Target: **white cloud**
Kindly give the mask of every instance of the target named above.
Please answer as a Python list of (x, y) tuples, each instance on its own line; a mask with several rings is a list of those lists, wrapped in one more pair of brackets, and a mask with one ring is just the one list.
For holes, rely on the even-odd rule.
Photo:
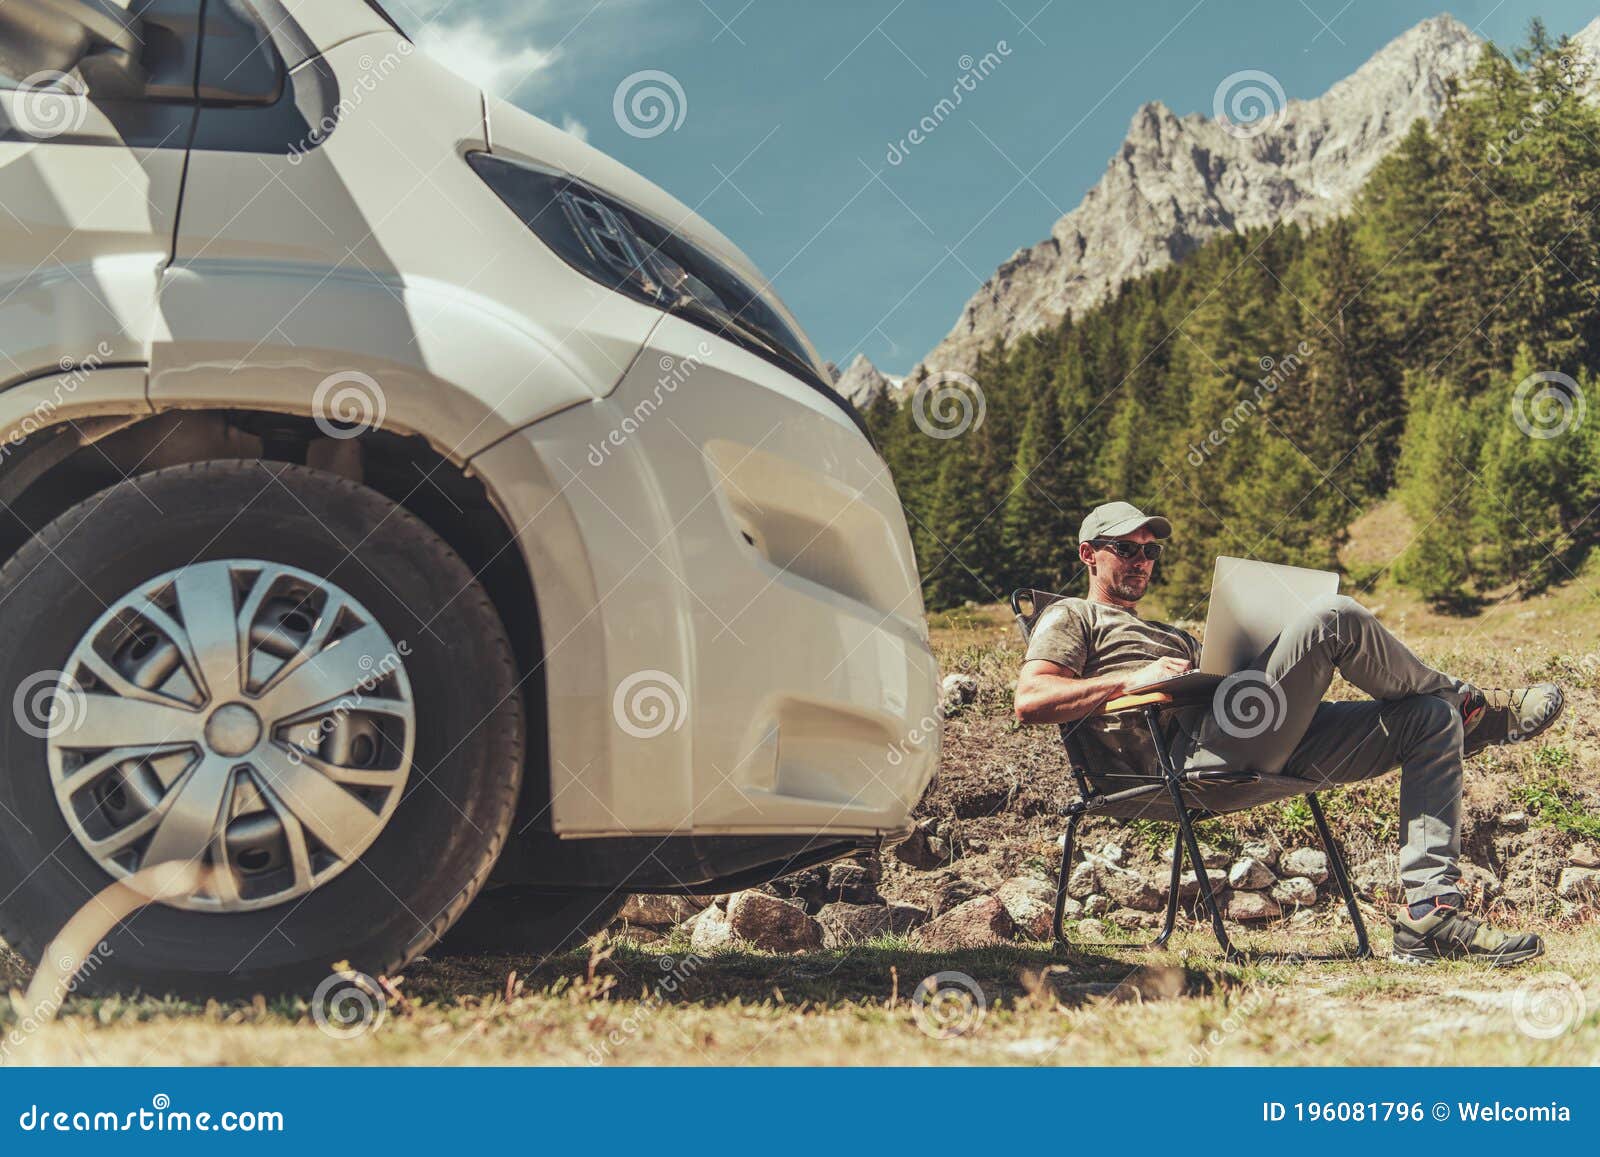
[(506, 44), (506, 36), (493, 34), (480, 19), (474, 17), (457, 24), (429, 23), (420, 30), (417, 39), (418, 45), (433, 58), (495, 96), (506, 96), (531, 76), (547, 68), (557, 58), (557, 52), (540, 50), (530, 43), (517, 47)]
[(566, 132), (583, 141), (589, 141), (589, 131), (586, 125), (570, 115), (564, 115), (561, 127)]

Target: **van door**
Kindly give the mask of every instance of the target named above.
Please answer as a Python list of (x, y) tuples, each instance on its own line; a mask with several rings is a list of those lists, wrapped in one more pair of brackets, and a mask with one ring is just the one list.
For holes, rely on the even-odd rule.
[(148, 362), (159, 275), (171, 256), (186, 157), (196, 113), (194, 81), (201, 0), (134, 0), (128, 11), (143, 18), (144, 83), (138, 99), (95, 93), (78, 73), (0, 77), (0, 388), (63, 369)]

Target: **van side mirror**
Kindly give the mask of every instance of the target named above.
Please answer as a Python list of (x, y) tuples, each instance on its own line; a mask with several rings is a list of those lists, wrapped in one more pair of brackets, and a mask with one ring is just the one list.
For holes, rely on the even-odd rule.
[(63, 75), (78, 73), (91, 100), (201, 101), (232, 106), (264, 106), (276, 103), (284, 90), (284, 67), (270, 29), (242, 0), (209, 0), (202, 11), (202, 0), (0, 0), (0, 76), (53, 88)]
[(91, 89), (104, 96), (134, 95), (142, 86), (146, 76), (141, 61), (142, 43), (140, 18), (111, 0), (8, 0), (0, 6), (0, 72), (22, 82), (46, 73), (65, 74), (77, 71)]

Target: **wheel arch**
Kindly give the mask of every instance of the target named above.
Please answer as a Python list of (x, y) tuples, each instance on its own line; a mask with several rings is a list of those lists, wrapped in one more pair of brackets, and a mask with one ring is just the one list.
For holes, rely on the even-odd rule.
[(142, 370), (128, 372), (115, 386), (108, 379), (125, 371), (99, 370), (97, 388), (72, 391), (67, 404), (43, 404), (61, 394), (60, 381), (48, 380), (33, 385), (30, 399), (14, 395), (24, 387), (0, 395), (0, 564), (11, 557), (34, 532), (77, 503), (127, 478), (166, 467), (229, 458), (257, 458), (303, 464), (361, 482), (416, 515), (456, 551), (486, 589), (512, 641), (528, 725), (523, 780), (514, 831), (548, 826), (551, 785), (544, 640), (535, 585), (523, 547), (487, 477), (451, 457), (423, 433), (368, 429), (353, 437), (332, 437), (309, 415), (243, 408), (205, 408), (152, 412), (144, 398)]

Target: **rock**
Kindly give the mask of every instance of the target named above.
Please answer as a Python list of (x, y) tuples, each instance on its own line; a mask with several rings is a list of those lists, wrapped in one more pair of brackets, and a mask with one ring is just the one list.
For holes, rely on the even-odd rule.
[(854, 360), (835, 378), (835, 389), (859, 410), (864, 410), (881, 394), (894, 391), (899, 386), (899, 380), (890, 378), (881, 373), (865, 355), (858, 353)]
[(1235, 891), (1229, 898), (1225, 911), (1228, 918), (1237, 921), (1252, 921), (1281, 917), (1281, 907), (1271, 896), (1259, 892)]
[(728, 907), (728, 921), (734, 936), (756, 948), (776, 952), (796, 952), (819, 948), (823, 945), (822, 927), (797, 904), (756, 891), (744, 891), (731, 896)]
[[(1230, 861), (1229, 854), (1201, 841), (1200, 846), (1203, 865), (1209, 869), (1219, 869), (1227, 867)], [(1172, 847), (1164, 847), (1162, 854), (1162, 861), (1170, 865), (1172, 857)], [(1187, 862), (1187, 851), (1185, 854)]]
[(1384, 853), (1364, 861), (1355, 867), (1352, 872), (1353, 884), (1359, 895), (1381, 902), (1398, 899), (1401, 894), (1398, 882), (1399, 874), (1397, 853)]
[(1258, 858), (1246, 857), (1236, 861), (1230, 869), (1228, 875), (1229, 886), (1237, 890), (1256, 890), (1268, 888), (1274, 883), (1276, 878), (1270, 868)]
[(1105, 937), (1107, 929), (1099, 919), (1087, 918), (1077, 922), (1074, 929), (1079, 935), (1087, 939), (1099, 939)]
[(922, 925), (913, 935), (914, 940), (923, 947), (945, 950), (985, 947), (1001, 943), (1014, 931), (1014, 925), (1003, 904), (996, 896), (984, 896), (966, 902)]
[(1567, 867), (1562, 870), (1557, 886), (1557, 894), (1563, 899), (1576, 902), (1600, 902), (1600, 869), (1577, 867)]
[[(940, 840), (941, 847), (936, 851), (932, 844), (933, 838), (920, 826), (912, 830), (910, 835), (893, 849), (893, 854), (897, 860), (917, 870), (930, 871), (942, 866), (948, 859), (948, 845)], [(824, 877), (824, 891), (827, 884)]]
[(827, 876), (826, 889), (826, 901), (830, 903), (875, 904), (883, 902), (877, 887), (878, 874), (870, 869), (854, 862), (842, 862), (830, 865)]
[(1499, 827), (1508, 831), (1523, 831), (1527, 829), (1529, 822), (1527, 814), (1520, 811), (1508, 812), (1500, 817)]
[[(1191, 870), (1181, 873), (1179, 883), (1179, 900), (1193, 899), (1199, 897), (1200, 893), (1198, 874)], [(1214, 889), (1218, 886), (1218, 881), (1212, 879), (1212, 885)]]
[(992, 891), (993, 887), (961, 875), (953, 875), (940, 883), (935, 892), (933, 915), (940, 915)]
[(1054, 915), (1055, 888), (1036, 877), (1013, 877), (1002, 884), (996, 894), (1016, 928), (1037, 940), (1050, 939)]
[(941, 836), (933, 836), (928, 839), (928, 851), (936, 865), (942, 865), (950, 863), (952, 859), (951, 846), (948, 840)]
[(962, 708), (972, 703), (976, 699), (979, 688), (978, 680), (973, 675), (958, 673), (946, 675), (941, 684), (941, 712), (946, 719), (959, 713)]
[(1328, 880), (1330, 873), (1327, 855), (1322, 850), (1301, 846), (1290, 851), (1280, 859), (1279, 870), (1287, 876), (1296, 876), (1309, 878), (1314, 884), (1320, 885)]
[(858, 904), (835, 902), (824, 905), (815, 917), (822, 929), (824, 946), (831, 948), (846, 947), (872, 940), (885, 935), (905, 935), (928, 920), (926, 910), (907, 904)]
[(1112, 869), (1101, 872), (1102, 884), (1106, 893), (1110, 898), (1123, 907), (1143, 911), (1158, 911), (1163, 905), (1161, 889), (1137, 872), (1121, 869)]
[(1493, 872), (1486, 868), (1473, 862), (1464, 860), (1460, 863), (1463, 884), (1473, 891), (1482, 899), (1491, 900), (1499, 896), (1503, 890), (1501, 882)]
[(655, 929), (670, 928), (696, 915), (705, 905), (686, 896), (639, 894), (629, 896), (618, 913), (617, 919), (638, 927)]
[(1270, 869), (1276, 867), (1277, 861), (1277, 851), (1268, 843), (1257, 841), (1245, 843), (1241, 850), (1241, 857), (1259, 860)]
[(1111, 901), (1106, 895), (1097, 893), (1087, 896), (1082, 903), (1082, 911), (1089, 916), (1100, 916), (1110, 911)]
[(1120, 864), (1125, 854), (1123, 847), (1116, 843), (1106, 843), (1099, 852), (1100, 858), (1111, 864)]
[(1271, 887), (1269, 894), (1272, 900), (1282, 906), (1295, 908), (1315, 906), (1318, 896), (1316, 885), (1309, 878), (1298, 876), (1282, 878)]
[(762, 890), (781, 897), (802, 901), (808, 912), (815, 913), (828, 899), (828, 887), (829, 865), (822, 865), (805, 869), (779, 878), (764, 886)]
[(1097, 865), (1086, 860), (1075, 865), (1070, 872), (1068, 880), (1068, 895), (1082, 899), (1098, 890), (1099, 871)]
[(687, 925), (691, 934), (691, 947), (696, 954), (708, 954), (734, 947), (734, 937), (726, 912), (714, 905), (704, 910)]
[(1568, 857), (1570, 865), (1586, 868), (1600, 868), (1600, 852), (1586, 842), (1573, 845)]
[(1111, 916), (1113, 923), (1126, 930), (1133, 930), (1155, 926), (1159, 919), (1153, 913), (1125, 909), (1114, 912)]

